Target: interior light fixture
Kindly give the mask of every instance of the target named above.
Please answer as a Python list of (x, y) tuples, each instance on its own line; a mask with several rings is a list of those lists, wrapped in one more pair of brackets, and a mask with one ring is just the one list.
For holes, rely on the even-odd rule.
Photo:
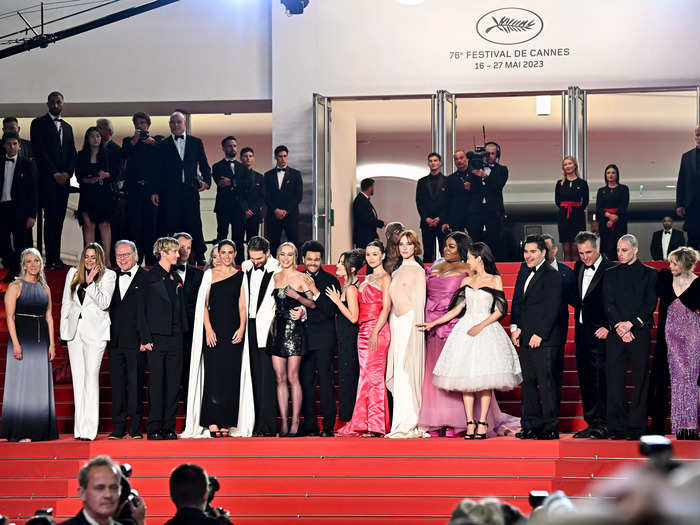
[(397, 0), (398, 3), (402, 5), (413, 6), (418, 5), (424, 3), (424, 0)]
[(539, 116), (545, 116), (551, 114), (551, 95), (537, 95), (536, 98), (536, 114)]

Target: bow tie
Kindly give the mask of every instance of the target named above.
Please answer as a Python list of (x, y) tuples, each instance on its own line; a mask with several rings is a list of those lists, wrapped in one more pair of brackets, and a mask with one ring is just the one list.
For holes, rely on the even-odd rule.
[(233, 159), (226, 159), (229, 164), (234, 164), (235, 162), (235, 160)]
[(536, 273), (537, 269), (537, 266), (535, 266), (531, 268), (530, 267), (529, 272), (532, 274)]
[(174, 140), (184, 140), (184, 135), (175, 135), (173, 136)]
[(596, 271), (595, 264), (590, 265), (586, 265), (584, 264), (585, 271), (586, 270), (591, 270)]
[[(669, 234), (670, 236), (671, 232), (672, 231), (664, 231), (664, 234)], [(9, 159), (8, 159), (6, 160), (11, 160)]]
[(62, 122), (62, 119), (59, 117), (54, 117), (51, 119), (55, 122)]
[(179, 264), (177, 264), (172, 267), (177, 271), (185, 271), (186, 269), (185, 265)]
[(15, 158), (5, 157), (5, 161), (8, 162), (13, 162), (13, 163), (15, 162)]
[(278, 175), (280, 173), (285, 173), (286, 169), (284, 168), (278, 168), (277, 171)]
[(264, 272), (264, 267), (254, 267), (253, 269), (254, 273), (255, 271), (259, 271)]
[(122, 276), (127, 275), (131, 277), (132, 275), (132, 274), (131, 270), (127, 271), (123, 271), (119, 269), (116, 272), (118, 276)]

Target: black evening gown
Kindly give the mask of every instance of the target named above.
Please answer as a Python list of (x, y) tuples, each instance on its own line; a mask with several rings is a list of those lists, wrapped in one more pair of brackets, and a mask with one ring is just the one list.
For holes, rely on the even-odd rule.
[(266, 350), (272, 355), (285, 358), (293, 356), (299, 356), (303, 355), (303, 323), (299, 320), (293, 320), (290, 316), (290, 310), (301, 305), (297, 300), (286, 295), (285, 288), (277, 288), (273, 290), (276, 307), (274, 319), (269, 332)]
[(209, 318), (217, 340), (216, 346), (210, 348), (206, 344), (206, 337), (203, 341), (204, 381), (200, 423), (204, 427), (215, 425), (227, 428), (238, 426), (239, 396), (243, 343), (233, 344), (232, 339), (235, 332), (240, 326), (239, 299), (243, 276), (243, 272), (239, 272), (225, 279), (211, 284), (209, 296)]
[[(351, 421), (356, 398), (359, 375), (359, 366), (357, 346), (358, 331), (359, 323), (352, 323), (343, 315), (339, 312), (336, 323), (338, 356), (338, 373), (339, 391), (338, 395), (339, 407), (338, 418), (342, 421)], [(344, 303), (347, 308), (347, 302)]]
[[(627, 234), (627, 211), (629, 203), (629, 188), (625, 185), (619, 185), (610, 189), (607, 185), (598, 189), (596, 200), (596, 211), (599, 228), (601, 251), (612, 261), (617, 261), (617, 251), (616, 253), (617, 242), (621, 236)], [(607, 227), (607, 219), (604, 214), (606, 210), (618, 216), (618, 221), (614, 224), (612, 229)]]
[[(581, 231), (586, 230), (586, 216), (585, 211), (589, 201), (589, 189), (586, 181), (580, 178), (577, 178), (572, 181), (567, 180), (562, 184), (561, 180), (556, 183), (555, 190), (555, 202), (559, 210), (558, 230), (560, 242), (574, 242), (575, 236)], [(569, 203), (579, 203), (579, 206), (571, 206), (566, 204)]]
[(23, 357), (21, 361), (13, 357), (13, 344), (11, 338), (8, 343), (0, 437), (13, 441), (29, 438), (34, 441), (41, 441), (58, 439), (51, 363), (48, 358), (49, 336), (45, 315), (48, 304), (48, 293), (41, 284), (22, 281), (21, 293), (16, 302), (15, 321), (17, 336), (22, 347)]

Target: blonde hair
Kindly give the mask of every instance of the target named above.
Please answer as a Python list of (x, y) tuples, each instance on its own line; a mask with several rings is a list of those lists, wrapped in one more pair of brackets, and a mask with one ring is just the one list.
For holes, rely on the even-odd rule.
[(700, 257), (700, 255), (694, 248), (683, 246), (672, 251), (668, 256), (669, 261), (673, 257), (677, 264), (685, 271), (693, 271)]
[(157, 260), (160, 260), (160, 256), (161, 252), (165, 252), (169, 249), (179, 249), (179, 244), (177, 240), (173, 237), (161, 237), (156, 240), (153, 246), (153, 253)]
[(23, 280), (26, 275), (26, 265), (25, 267), (26, 260), (29, 255), (34, 255), (39, 259), (40, 263), (40, 269), (37, 278), (38, 282), (42, 284), (43, 287), (48, 289), (48, 285), (46, 280), (44, 268), (44, 262), (40, 252), (36, 249), (32, 247), (33, 248), (27, 248), (21, 252), (21, 264), (20, 273), (18, 279)]
[(291, 246), (294, 252), (294, 258), (295, 264), (298, 260), (298, 251), (295, 244), (291, 242), (288, 241), (281, 244), (278, 248), (276, 254), (276, 255), (279, 260), (279, 255), (281, 251), (284, 247)]
[(564, 163), (567, 159), (570, 160), (574, 163), (575, 169), (575, 173), (577, 177), (580, 177), (578, 164), (575, 158), (576, 157), (570, 156), (572, 155), (568, 155), (563, 158), (562, 163), (562, 178), (561, 180), (562, 186), (566, 180), (566, 173), (564, 169)]
[(99, 282), (105, 271), (105, 261), (103, 248), (97, 243), (90, 243), (85, 246), (81, 253), (80, 259), (77, 268), (70, 285), (71, 294), (74, 294), (78, 287), (85, 283), (85, 258), (87, 251), (91, 249), (95, 251), (96, 255), (96, 264), (98, 268), (98, 273), (94, 280), (95, 283)]
[(414, 247), (414, 256), (422, 255), (423, 252), (421, 243), (415, 231), (411, 229), (405, 229), (400, 233), (399, 240), (399, 244), (402, 238), (406, 237), (409, 241)]

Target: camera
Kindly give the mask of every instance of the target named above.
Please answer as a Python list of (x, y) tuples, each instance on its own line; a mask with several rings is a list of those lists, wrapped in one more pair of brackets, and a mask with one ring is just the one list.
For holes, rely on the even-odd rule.
[(229, 513), (228, 511), (221, 507), (213, 507), (211, 504), (217, 491), (220, 490), (220, 484), (215, 476), (208, 476), (208, 483), (209, 489), (207, 503), (204, 513), (206, 516), (217, 520), (222, 524), (231, 524), (230, 520), (228, 519)]
[(140, 140), (144, 140), (148, 138), (149, 136), (149, 131), (147, 130), (139, 130), (139, 134)]
[(134, 503), (140, 499), (138, 492), (131, 487), (129, 480), (132, 474), (132, 469), (131, 465), (127, 463), (124, 463), (119, 466), (122, 474), (120, 483), (121, 485), (121, 491), (118, 509), (120, 509), (118, 515), (115, 517), (118, 522), (125, 523), (136, 523), (131, 513), (131, 508), (128, 504), (124, 504), (128, 501)]
[(470, 151), (466, 153), (468, 160), (468, 166), (467, 170), (469, 174), (474, 170), (480, 170), (484, 168), (485, 162), (484, 162), (488, 157), (485, 146), (475, 146), (474, 151)]
[(34, 514), (30, 519), (25, 522), (26, 524), (35, 525), (54, 525), (55, 523), (53, 516), (53, 508), (42, 508), (36, 510)]

